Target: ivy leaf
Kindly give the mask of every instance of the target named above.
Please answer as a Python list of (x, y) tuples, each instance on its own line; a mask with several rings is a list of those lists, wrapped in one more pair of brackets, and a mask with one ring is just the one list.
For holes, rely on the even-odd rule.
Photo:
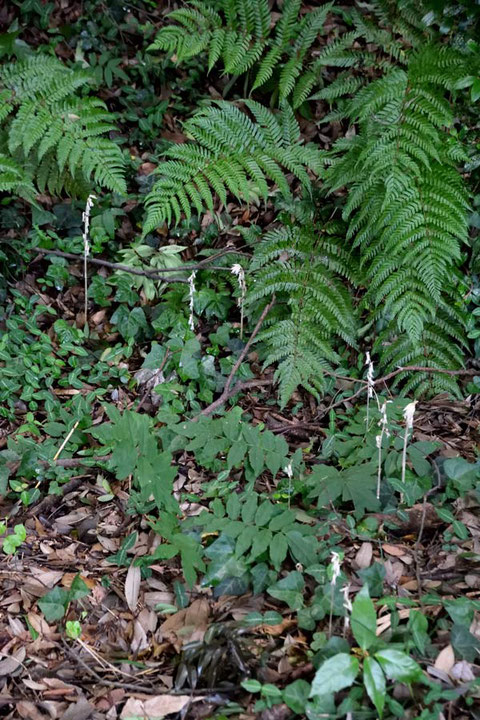
[(462, 624), (454, 623), (451, 632), (451, 643), (457, 655), (469, 662), (474, 662), (478, 659), (480, 648), (480, 643), (474, 635), (469, 631), (468, 627)]
[(355, 508), (355, 513), (362, 516), (368, 511), (376, 511), (379, 506), (379, 501), (376, 497), (376, 487), (377, 483), (376, 468), (373, 463), (364, 463), (364, 464), (346, 469), (341, 473), (343, 482), (343, 490), (342, 497), (343, 501), (351, 501)]
[(359, 671), (359, 661), (352, 655), (345, 653), (340, 653), (328, 659), (320, 666), (315, 675), (310, 693), (310, 697), (320, 696), (325, 695), (339, 691), (352, 685)]
[(367, 693), (377, 710), (379, 717), (382, 718), (385, 703), (386, 687), (386, 683), (384, 674), (379, 664), (372, 658), (367, 656), (364, 661), (363, 668), (363, 673), (364, 685)]
[(306, 703), (309, 697), (310, 687), (309, 683), (302, 679), (298, 679), (284, 688), (282, 695), (283, 700), (290, 710), (299, 715), (304, 713)]
[(376, 614), (373, 602), (370, 598), (368, 589), (368, 585), (364, 585), (361, 590), (357, 595), (353, 604), (351, 616), (351, 626), (353, 634), (361, 649), (365, 651), (373, 645), (376, 641)]
[(39, 600), (37, 604), (46, 619), (47, 623), (53, 622), (64, 617), (66, 606), (68, 603), (69, 595), (68, 591), (59, 587), (55, 587), (47, 593)]
[(296, 610), (300, 609), (303, 605), (303, 598), (304, 580), (302, 574), (297, 571), (293, 571), (273, 585), (268, 588), (267, 591), (271, 596), (287, 604), (291, 609)]
[(401, 651), (393, 649), (386, 649), (377, 652), (374, 657), (381, 666), (386, 676), (391, 679), (406, 683), (411, 683), (420, 681), (423, 677), (423, 673), (421, 668), (415, 660), (405, 653)]

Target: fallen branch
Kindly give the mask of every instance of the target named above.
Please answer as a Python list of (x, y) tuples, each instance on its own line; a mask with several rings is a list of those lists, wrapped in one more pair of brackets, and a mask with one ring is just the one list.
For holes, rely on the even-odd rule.
[[(133, 268), (127, 265), (112, 262), (88, 256), (86, 258), (87, 262), (92, 264), (127, 273), (165, 282), (173, 282), (188, 283), (188, 279), (179, 277), (171, 278), (164, 277), (165, 274), (179, 272), (197, 270), (205, 268), (212, 269), (217, 269), (230, 272), (230, 268), (216, 267), (209, 267), (210, 263), (226, 254), (244, 254), (229, 248), (224, 248), (222, 251), (202, 260), (197, 263), (170, 268), (144, 269)], [(52, 255), (78, 261), (84, 260), (84, 257), (76, 254), (53, 249), (35, 247), (30, 250), (45, 255)]]
[(244, 347), (233, 367), (228, 377), (221, 395), (200, 413), (194, 420), (201, 416), (207, 416), (213, 412), (231, 397), (235, 395), (242, 390), (251, 387), (259, 386), (272, 383), (271, 379), (267, 381), (253, 380), (237, 383), (231, 390), (231, 385), (236, 373), (247, 354), (256, 336), (260, 330), (266, 317), (275, 303), (276, 299), (274, 295), (271, 302), (266, 305), (248, 341)]

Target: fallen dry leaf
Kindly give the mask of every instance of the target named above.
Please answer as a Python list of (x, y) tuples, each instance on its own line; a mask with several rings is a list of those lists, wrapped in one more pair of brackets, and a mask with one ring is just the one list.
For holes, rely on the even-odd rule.
[(358, 551), (355, 557), (354, 562), (356, 569), (365, 569), (369, 567), (371, 563), (373, 555), (373, 548), (372, 543), (368, 542), (364, 542)]
[(453, 648), (450, 644), (443, 648), (440, 652), (435, 661), (434, 665), (435, 669), (440, 670), (448, 674), (454, 666), (455, 662), (455, 657)]
[(382, 548), (384, 552), (390, 555), (397, 557), (401, 557), (405, 555), (406, 554), (406, 550), (404, 547), (387, 544), (382, 544)]
[(129, 698), (122, 710), (120, 718), (123, 720), (133, 720), (133, 718), (148, 718), (148, 720), (160, 720), (167, 715), (180, 712), (190, 703), (205, 699), (201, 696), (192, 697), (187, 695), (170, 695), (166, 694), (152, 697), (145, 701), (133, 698)]
[(11, 675), (21, 667), (26, 655), (26, 650), (24, 647), (20, 647), (10, 655), (6, 657), (0, 661), (0, 676), (7, 676)]
[(134, 612), (137, 606), (139, 594), (141, 577), (141, 568), (131, 564), (128, 570), (125, 582), (125, 596), (127, 604), (130, 610)]

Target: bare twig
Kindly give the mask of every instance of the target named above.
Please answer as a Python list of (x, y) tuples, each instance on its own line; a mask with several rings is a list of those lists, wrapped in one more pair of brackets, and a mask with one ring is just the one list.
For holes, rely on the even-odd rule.
[[(206, 268), (211, 269), (215, 269), (209, 267), (212, 262), (226, 254), (244, 254), (228, 247), (219, 252), (194, 264), (185, 265), (171, 268), (142, 269), (134, 268), (120, 263), (116, 263), (87, 256), (87, 262), (103, 267), (153, 279), (160, 280), (164, 282), (175, 282), (188, 283), (188, 279), (179, 277), (171, 278), (164, 277), (165, 274), (179, 272), (198, 270)], [(53, 249), (34, 247), (31, 251), (46, 255), (53, 255), (79, 261), (85, 258), (76, 254)], [(231, 271), (229, 267), (215, 268), (227, 272)]]
[(263, 384), (271, 384), (271, 381), (265, 381), (255, 380), (242, 383), (237, 383), (231, 391), (231, 385), (236, 374), (240, 366), (247, 354), (256, 336), (260, 330), (267, 315), (275, 303), (275, 296), (273, 296), (271, 302), (266, 305), (248, 341), (244, 347), (233, 367), (228, 377), (221, 395), (198, 415), (195, 419), (201, 416), (206, 416), (210, 414), (219, 407), (227, 400), (238, 392), (249, 387), (259, 386)]

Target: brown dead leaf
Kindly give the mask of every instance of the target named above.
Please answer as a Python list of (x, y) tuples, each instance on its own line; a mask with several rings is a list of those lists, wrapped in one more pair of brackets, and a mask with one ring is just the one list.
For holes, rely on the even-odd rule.
[(440, 652), (437, 657), (434, 664), (435, 669), (440, 670), (448, 674), (449, 674), (455, 663), (455, 657), (453, 648), (450, 644), (443, 648)]
[(400, 546), (398, 546), (387, 544), (382, 544), (382, 548), (384, 552), (395, 557), (401, 557), (406, 554), (406, 549)]
[(191, 603), (186, 612), (184, 632), (182, 634), (185, 638), (185, 633), (189, 636), (188, 641), (202, 641), (208, 626), (209, 610), (209, 604), (207, 598), (200, 598)]
[(11, 654), (0, 661), (0, 676), (9, 676), (18, 671), (21, 667), (26, 655), (26, 650), (24, 647), (20, 647)]
[(122, 710), (120, 718), (125, 720), (134, 717), (147, 718), (150, 720), (160, 720), (167, 715), (180, 712), (190, 703), (205, 699), (201, 696), (192, 697), (187, 695), (170, 695), (166, 694), (152, 697), (147, 700), (141, 700), (133, 698), (129, 698)]
[(372, 543), (368, 542), (364, 542), (358, 551), (355, 557), (354, 562), (354, 567), (357, 569), (365, 569), (369, 567), (371, 563), (373, 555), (373, 547)]
[(203, 598), (194, 601), (188, 609), (182, 610), (168, 617), (160, 627), (163, 637), (170, 642), (179, 653), (183, 644), (195, 640), (202, 640), (208, 626), (209, 606), (208, 601)]
[(131, 564), (126, 575), (125, 586), (125, 596), (127, 604), (130, 610), (134, 613), (137, 606), (140, 588), (141, 574), (141, 568)]
[(289, 618), (284, 618), (282, 622), (276, 625), (265, 625), (261, 628), (263, 633), (272, 636), (279, 636), (283, 634), (287, 630), (292, 627), (296, 626), (297, 622), (295, 619)]

